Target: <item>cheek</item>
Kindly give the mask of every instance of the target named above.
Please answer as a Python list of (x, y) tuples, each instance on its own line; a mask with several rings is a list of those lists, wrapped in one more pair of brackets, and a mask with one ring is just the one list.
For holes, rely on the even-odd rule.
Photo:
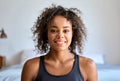
[(67, 37), (70, 39), (72, 39), (73, 35), (74, 34), (70, 33), (66, 35), (68, 36)]
[(66, 35), (66, 38), (69, 43), (71, 43), (73, 35), (70, 33)]
[(49, 42), (53, 40), (55, 37), (54, 35), (48, 33), (48, 40)]
[(69, 35), (66, 37), (70, 40), (73, 38), (71, 37), (73, 36)]
[(50, 41), (51, 35), (48, 34), (48, 41)]

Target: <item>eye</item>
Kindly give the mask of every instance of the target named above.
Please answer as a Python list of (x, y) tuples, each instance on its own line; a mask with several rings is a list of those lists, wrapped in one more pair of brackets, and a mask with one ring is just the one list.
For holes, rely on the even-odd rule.
[(50, 31), (51, 33), (55, 33), (57, 31), (55, 29), (51, 29)]
[(70, 30), (66, 29), (62, 32), (66, 33), (69, 32), (69, 31)]

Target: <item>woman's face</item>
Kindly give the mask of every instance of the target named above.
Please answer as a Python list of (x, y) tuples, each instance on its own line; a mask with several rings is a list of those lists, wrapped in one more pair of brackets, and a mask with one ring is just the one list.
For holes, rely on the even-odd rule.
[(73, 33), (72, 29), (72, 25), (70, 21), (68, 21), (65, 17), (61, 16), (56, 16), (56, 18), (55, 16), (49, 25), (48, 28), (48, 41), (50, 45), (51, 49), (53, 49), (57, 51), (66, 50), (68, 50), (69, 45), (70, 46), (72, 39)]

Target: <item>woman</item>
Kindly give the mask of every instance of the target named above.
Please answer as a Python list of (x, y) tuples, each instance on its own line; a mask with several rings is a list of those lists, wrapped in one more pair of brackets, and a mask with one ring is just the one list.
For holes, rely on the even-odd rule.
[(25, 64), (23, 68), (21, 80), (24, 81), (97, 81), (97, 71), (95, 63), (90, 59), (82, 56), (78, 56), (76, 53), (76, 47), (80, 54), (82, 52), (84, 40), (86, 39), (86, 30), (82, 21), (79, 15), (80, 13), (80, 11), (78, 9), (74, 8), (70, 8), (70, 9), (59, 6), (52, 5), (51, 7), (45, 9), (42, 14), (38, 17), (37, 21), (34, 26), (33, 31), (35, 38), (36, 46), (40, 52), (47, 53), (46, 55), (28, 60)]

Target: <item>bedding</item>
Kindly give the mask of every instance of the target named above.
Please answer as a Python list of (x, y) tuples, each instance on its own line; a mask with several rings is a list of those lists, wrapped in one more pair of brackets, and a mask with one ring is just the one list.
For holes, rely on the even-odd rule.
[(24, 63), (28, 60), (35, 57), (39, 57), (41, 55), (34, 53), (36, 52), (32, 49), (25, 49), (27, 50), (23, 50), (21, 53), (20, 60), (19, 64), (14, 65), (7, 67), (3, 67), (5, 68), (0, 69), (0, 81), (21, 81), (21, 74)]
[(15, 65), (7, 67), (5, 67), (1, 69), (0, 70), (0, 81), (21, 81), (20, 77), (21, 79), (21, 74), (23, 65), (19, 64), (20, 65)]
[(97, 64), (98, 74), (98, 81), (120, 81), (120, 75), (119, 77), (120, 71), (120, 66), (111, 65), (105, 64)]
[(120, 81), (120, 76), (119, 78), (120, 70), (120, 66), (111, 65), (107, 64), (105, 64), (104, 59), (104, 55), (101, 53), (91, 53), (87, 54), (82, 55), (89, 58), (90, 58), (96, 63), (98, 71), (98, 81)]
[[(97, 64), (98, 74), (98, 81), (120, 81), (120, 76), (119, 78), (120, 70), (120, 66), (109, 65), (105, 64)], [(1, 69), (0, 72), (0, 81), (21, 81), (21, 74), (23, 65), (19, 64), (21, 65), (14, 65), (10, 67), (6, 67)]]
[[(120, 76), (119, 78), (120, 70), (120, 66), (110, 65), (104, 63), (104, 59), (103, 55), (99, 54), (88, 54), (88, 55), (86, 54), (85, 56), (89, 57), (94, 60), (97, 66), (98, 74), (98, 81), (120, 81)], [(31, 58), (36, 57), (35, 55), (31, 55), (31, 51), (29, 50), (25, 50), (21, 55), (21, 60), (20, 64), (14, 65), (7, 67), (3, 67), (5, 68), (0, 69), (0, 81), (21, 81), (21, 74), (23, 66), (23, 65), (26, 61), (27, 60)]]

